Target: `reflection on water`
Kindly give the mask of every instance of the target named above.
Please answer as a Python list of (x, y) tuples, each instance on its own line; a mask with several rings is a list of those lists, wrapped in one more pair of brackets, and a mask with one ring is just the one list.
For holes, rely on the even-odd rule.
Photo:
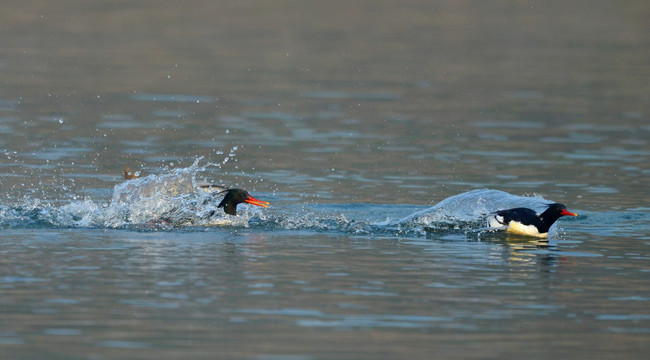
[[(548, 327), (562, 322), (563, 333), (544, 332), (540, 335), (550, 341), (567, 341), (563, 351), (578, 351), (585, 342), (598, 349), (612, 334), (624, 333), (632, 336), (619, 341), (629, 345), (647, 335), (647, 295), (627, 287), (620, 279), (636, 283), (646, 281), (633, 274), (647, 258), (603, 250), (593, 254), (581, 249), (586, 238), (578, 236), (560, 247), (507, 238), (474, 242), (451, 236), (445, 239), (353, 237), (284, 232), (266, 233), (228, 229), (183, 234), (86, 231), (11, 231), (8, 236), (21, 242), (2, 241), (0, 249), (6, 257), (0, 270), (17, 275), (0, 277), (5, 322), (13, 326), (0, 334), (2, 344), (24, 345), (61, 340), (85, 352), (102, 348), (148, 349), (152, 357), (168, 350), (183, 349), (189, 353), (215, 347), (232, 357), (252, 340), (279, 351), (273, 344), (290, 337), (296, 353), (328, 354), (330, 350), (322, 341), (344, 330), (352, 344), (372, 336), (410, 337), (428, 335), (429, 343), (441, 344), (447, 333), (461, 335), (465, 341), (481, 343), (484, 336), (523, 336), (514, 324)], [(613, 270), (603, 266), (619, 255), (625, 257), (629, 268)], [(37, 354), (32, 347), (8, 347), (9, 354)], [(207, 341), (214, 345), (187, 346), (186, 341)], [(520, 347), (511, 343), (508, 348), (515, 352)]]
[[(533, 3), (444, 1), (331, 2), (128, 2), (70, 1), (63, 4), (43, 1), (0, 4), (0, 135), (0, 255), (0, 353), (2, 358), (166, 358), (309, 359), (332, 358), (376, 359), (417, 358), (644, 358), (648, 351), (648, 220), (647, 187), (650, 161), (648, 113), (650, 38), (647, 31), (648, 3), (537, 2)], [(200, 158), (215, 164), (196, 178), (246, 189), (273, 203), (266, 211), (244, 211), (238, 221), (225, 227), (158, 228), (154, 226), (111, 227), (128, 222), (128, 211), (110, 213), (110, 203), (124, 164), (143, 174), (167, 174)], [(478, 214), (490, 206), (432, 208), (442, 200), (478, 189), (494, 189), (529, 198), (561, 201), (582, 216), (558, 222), (557, 235), (546, 244), (499, 234), (472, 233)]]

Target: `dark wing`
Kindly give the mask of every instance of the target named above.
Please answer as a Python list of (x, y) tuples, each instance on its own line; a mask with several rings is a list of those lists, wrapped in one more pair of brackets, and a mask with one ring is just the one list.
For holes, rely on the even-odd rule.
[(537, 214), (534, 210), (527, 208), (514, 208), (512, 209), (496, 211), (494, 214), (502, 217), (505, 224), (506, 224), (513, 220), (527, 224), (531, 223), (535, 219), (537, 218)]

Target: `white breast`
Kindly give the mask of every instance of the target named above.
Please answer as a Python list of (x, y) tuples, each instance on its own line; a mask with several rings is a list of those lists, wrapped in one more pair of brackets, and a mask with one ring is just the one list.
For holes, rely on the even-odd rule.
[(516, 221), (511, 221), (508, 227), (507, 232), (511, 233), (516, 234), (531, 236), (541, 238), (546, 238), (549, 233), (540, 233), (536, 227), (532, 225), (525, 225)]

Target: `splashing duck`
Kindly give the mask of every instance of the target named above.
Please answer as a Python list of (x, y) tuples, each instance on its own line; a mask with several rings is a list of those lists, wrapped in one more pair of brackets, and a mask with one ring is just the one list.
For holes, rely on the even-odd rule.
[[(223, 208), (225, 213), (231, 215), (237, 215), (237, 205), (243, 203), (250, 204), (266, 208), (271, 204), (265, 201), (260, 200), (253, 197), (245, 190), (233, 188), (228, 189), (222, 186), (200, 183), (202, 184), (198, 184), (199, 188), (209, 193), (225, 194), (223, 198), (216, 208)], [(124, 165), (123, 170), (123, 174), (126, 181), (131, 180), (138, 179), (137, 174), (128, 167)]]
[(534, 210), (527, 208), (516, 208), (494, 212), (487, 217), (487, 226), (494, 229), (507, 231), (507, 232), (541, 238), (547, 238), (550, 227), (562, 216), (577, 216), (577, 213), (569, 212), (564, 205), (559, 203), (553, 203), (548, 205), (547, 209), (538, 215)]

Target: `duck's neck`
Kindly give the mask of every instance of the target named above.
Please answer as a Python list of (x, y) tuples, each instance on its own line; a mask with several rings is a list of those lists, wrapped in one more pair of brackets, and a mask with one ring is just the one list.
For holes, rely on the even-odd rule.
[(231, 202), (228, 202), (224, 204), (224, 210), (226, 214), (233, 215), (237, 215), (236, 210), (236, 206), (238, 205)]
[(544, 233), (548, 231), (553, 224), (558, 220), (560, 216), (555, 213), (554, 214), (550, 208), (549, 208), (538, 216), (539, 220), (540, 220), (538, 226), (539, 231)]

